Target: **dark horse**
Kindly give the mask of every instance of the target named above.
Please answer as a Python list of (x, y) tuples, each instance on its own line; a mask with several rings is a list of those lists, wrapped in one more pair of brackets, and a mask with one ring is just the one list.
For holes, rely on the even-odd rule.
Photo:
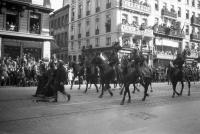
[(98, 88), (97, 84), (98, 80), (98, 71), (97, 67), (91, 64), (87, 64), (85, 67), (85, 76), (86, 84), (86, 88), (84, 92), (85, 93), (86, 93), (88, 88), (88, 84), (94, 84), (96, 88), (97, 93), (98, 92)]
[(81, 77), (85, 76), (84, 75), (84, 66), (82, 64), (78, 64), (74, 62), (70, 62), (69, 64), (69, 68), (73, 68), (73, 70), (74, 76), (72, 80), (71, 87), (70, 89), (72, 89), (75, 78), (78, 77), (79, 87), (78, 89), (80, 89), (81, 83)]
[[(172, 97), (174, 97), (176, 93), (179, 97), (180, 94), (181, 96), (183, 91), (184, 85), (184, 81), (187, 81), (188, 85), (188, 96), (190, 96), (190, 85), (191, 87), (190, 81), (191, 77), (190, 72), (188, 69), (184, 68), (180, 67), (182, 68), (174, 66), (171, 62), (168, 68), (167, 73), (168, 77), (172, 84), (173, 89), (173, 93)], [(188, 55), (188, 54), (187, 50), (185, 50), (183, 51), (181, 57), (182, 55), (183, 64), (185, 60), (187, 55)], [(178, 82), (181, 82), (182, 87), (180, 93), (177, 92), (176, 87)]]
[(144, 88), (144, 96), (142, 100), (145, 101), (146, 97), (147, 96), (148, 96), (147, 90), (148, 92), (148, 88), (152, 81), (152, 77), (151, 70), (147, 65), (146, 61), (145, 61), (141, 64), (136, 64), (135, 61), (130, 61), (125, 58), (123, 58), (122, 61), (122, 71), (124, 87), (125, 89), (123, 98), (120, 104), (123, 105), (125, 100), (126, 95), (128, 92), (129, 100), (128, 98), (128, 103), (132, 102), (131, 101), (131, 97), (129, 88), (130, 84), (135, 83), (137, 83), (139, 79), (139, 82)]
[(99, 68), (100, 72), (100, 81), (102, 89), (101, 91), (102, 91), (99, 97), (100, 98), (102, 98), (104, 93), (105, 90), (106, 92), (106, 88), (112, 97), (113, 95), (113, 94), (111, 90), (110, 89), (109, 85), (115, 78), (115, 71), (113, 66), (112, 66), (104, 60), (103, 60), (101, 56), (95, 56), (91, 63), (95, 66), (97, 66)]

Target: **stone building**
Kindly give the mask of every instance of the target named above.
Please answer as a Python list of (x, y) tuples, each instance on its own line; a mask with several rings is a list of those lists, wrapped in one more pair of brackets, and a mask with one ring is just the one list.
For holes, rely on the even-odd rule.
[(54, 38), (54, 42), (51, 42), (58, 46), (59, 47), (51, 52), (55, 54), (56, 54), (57, 58), (61, 59), (66, 62), (68, 61), (68, 43), (69, 25), (69, 5), (67, 5), (57, 10), (50, 14), (50, 33)]
[(18, 57), (22, 57), (25, 54), (29, 54), (33, 56), (37, 60), (41, 58), (50, 58), (50, 48), (51, 50), (50, 42), (54, 39), (49, 34), (49, 13), (53, 11), (53, 9), (51, 9), (51, 5), (49, 0), (1, 0), (0, 3), (0, 57), (8, 56), (14, 58)]

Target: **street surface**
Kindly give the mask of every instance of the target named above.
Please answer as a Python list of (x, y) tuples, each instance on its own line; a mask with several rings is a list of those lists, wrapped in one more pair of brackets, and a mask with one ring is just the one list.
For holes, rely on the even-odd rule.
[[(36, 102), (32, 95), (35, 93), (36, 87), (0, 87), (0, 134), (200, 134), (200, 83), (194, 84), (192, 81), (191, 92), (191, 96), (187, 96), (187, 83), (185, 86), (183, 96), (172, 98), (172, 87), (166, 83), (152, 83), (153, 91), (145, 102), (141, 101), (143, 94), (143, 88), (140, 86), (141, 92), (136, 92), (136, 94), (132, 94), (132, 101), (130, 104), (126, 103), (122, 106), (120, 104), (122, 98), (119, 94), (118, 88), (113, 90), (114, 95), (112, 98), (106, 91), (102, 99), (98, 98), (100, 93), (96, 93), (94, 86), (85, 94), (83, 92), (85, 88), (84, 84), (79, 91), (76, 84), (73, 88), (73, 90), (69, 90), (69, 86), (66, 86), (66, 91), (70, 93), (72, 97), (70, 102), (66, 102), (63, 96), (59, 94), (59, 103), (47, 102)], [(178, 85), (179, 92), (181, 85)], [(131, 85), (131, 91), (133, 88)]]

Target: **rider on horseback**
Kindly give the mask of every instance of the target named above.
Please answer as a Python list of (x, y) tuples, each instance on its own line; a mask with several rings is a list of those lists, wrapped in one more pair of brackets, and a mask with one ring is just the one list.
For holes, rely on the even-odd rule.
[(185, 61), (182, 55), (180, 53), (178, 54), (177, 55), (177, 56), (175, 60), (174, 59), (173, 64), (176, 68), (177, 66), (181, 71), (183, 66), (183, 65)]

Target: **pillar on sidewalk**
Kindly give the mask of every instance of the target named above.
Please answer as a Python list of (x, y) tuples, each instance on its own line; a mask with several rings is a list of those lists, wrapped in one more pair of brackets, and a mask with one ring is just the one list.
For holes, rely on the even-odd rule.
[(46, 58), (50, 59), (50, 54), (51, 56), (50, 51), (50, 41), (44, 41), (43, 44), (42, 54), (42, 58)]
[(2, 56), (2, 37), (0, 37), (0, 59)]

